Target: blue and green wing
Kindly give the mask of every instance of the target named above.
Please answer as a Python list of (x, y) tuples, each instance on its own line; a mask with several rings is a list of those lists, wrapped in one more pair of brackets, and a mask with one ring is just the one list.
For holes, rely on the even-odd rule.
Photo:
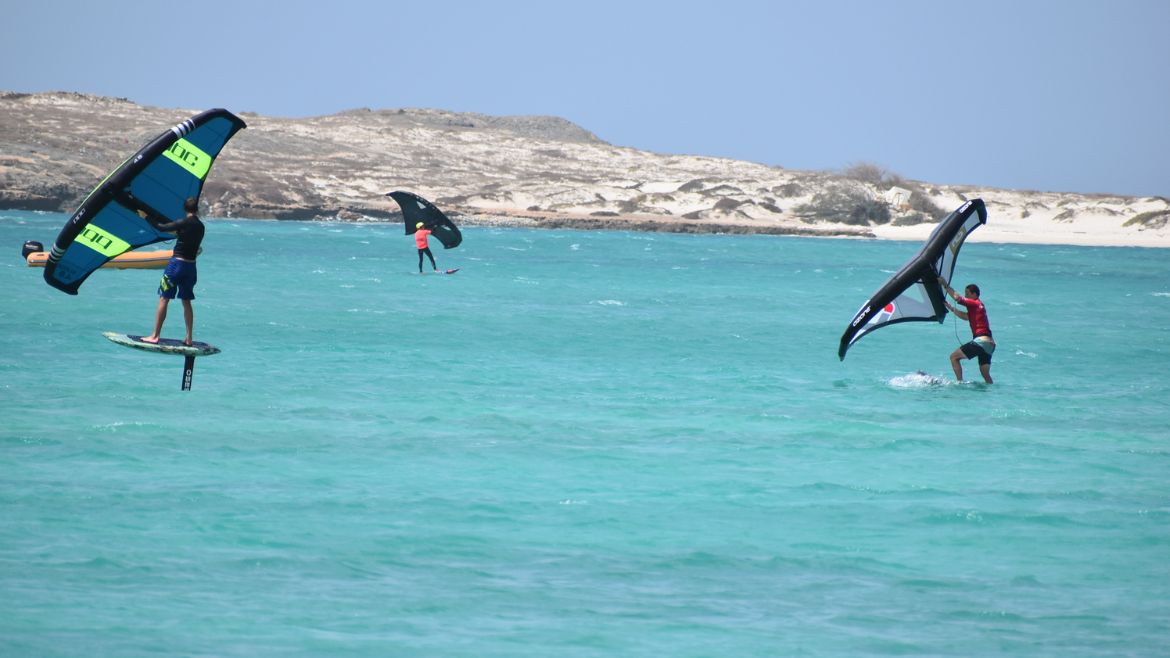
[(176, 220), (185, 216), (184, 203), (189, 196), (198, 199), (214, 160), (233, 135), (247, 125), (226, 109), (211, 109), (196, 115), (161, 134), (125, 161), (102, 181), (85, 199), (60, 232), (50, 253), (44, 272), (45, 282), (69, 294), (77, 294), (78, 288), (91, 273), (119, 254), (152, 243), (173, 239), (174, 235), (158, 230), (154, 224)]

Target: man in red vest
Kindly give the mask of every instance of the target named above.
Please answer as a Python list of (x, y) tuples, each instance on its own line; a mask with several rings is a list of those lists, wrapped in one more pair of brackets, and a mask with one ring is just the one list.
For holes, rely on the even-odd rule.
[(939, 276), (939, 282), (954, 300), (966, 308), (966, 313), (946, 302), (946, 306), (961, 319), (968, 320), (973, 336), (972, 340), (954, 351), (949, 357), (957, 380), (963, 381), (961, 360), (977, 358), (981, 374), (986, 383), (991, 384), (990, 365), (996, 345), (992, 335), (986, 310), (980, 299), (980, 288), (975, 284), (968, 284), (965, 289), (965, 296), (958, 295), (943, 278)]

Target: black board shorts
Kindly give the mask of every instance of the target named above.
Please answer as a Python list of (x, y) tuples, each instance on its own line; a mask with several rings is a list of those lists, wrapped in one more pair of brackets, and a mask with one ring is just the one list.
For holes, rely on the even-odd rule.
[(961, 351), (967, 359), (977, 358), (980, 365), (987, 365), (991, 363), (994, 346), (991, 352), (987, 351), (980, 342), (973, 340), (961, 346)]

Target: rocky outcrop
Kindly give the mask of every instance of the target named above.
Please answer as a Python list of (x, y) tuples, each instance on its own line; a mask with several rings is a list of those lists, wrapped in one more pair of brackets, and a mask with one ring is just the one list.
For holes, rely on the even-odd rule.
[[(1023, 227), (1058, 216), (1073, 230), (1089, 218), (1135, 235), (1143, 231), (1170, 231), (1163, 223), (1128, 220), (1170, 211), (1166, 199), (1010, 191), (802, 171), (720, 158), (652, 153), (608, 144), (583, 128), (556, 117), (500, 117), (426, 109), (354, 110), (323, 117), (283, 118), (237, 112), (248, 124), (221, 153), (204, 189), (203, 202), (205, 215), (268, 219), (385, 220), (398, 216), (398, 208), (384, 193), (398, 188), (415, 192), (466, 221), (588, 228), (821, 235), (872, 235), (884, 227), (929, 226), (968, 197), (982, 196), (997, 215)], [(202, 109), (171, 109), (141, 106), (128, 100), (71, 93), (0, 93), (0, 208), (71, 212), (101, 178), (154, 136)], [(912, 203), (889, 206), (887, 193), (895, 184), (911, 193)]]

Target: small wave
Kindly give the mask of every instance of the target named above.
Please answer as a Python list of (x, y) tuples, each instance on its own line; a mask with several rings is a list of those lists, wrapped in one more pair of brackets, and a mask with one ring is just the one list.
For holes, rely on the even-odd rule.
[(1015, 351), (1015, 355), (1020, 356), (1031, 358), (1037, 358), (1037, 353), (1028, 352), (1018, 349)]
[(115, 433), (125, 428), (129, 429), (147, 427), (151, 427), (155, 425), (154, 423), (146, 423), (139, 421), (117, 421), (108, 423), (93, 425), (92, 429), (98, 432), (108, 432)]
[(897, 585), (910, 588), (930, 590), (939, 589), (955, 589), (961, 586), (956, 583), (943, 580), (938, 580), (926, 578), (913, 578), (901, 581)]
[(923, 372), (916, 372), (893, 377), (886, 383), (896, 388), (920, 388), (949, 385), (952, 381)]
[(1151, 294), (1153, 295), (1151, 296), (1160, 297), (1170, 297), (1170, 292), (1156, 292)]
[(626, 304), (619, 300), (607, 299), (605, 300), (594, 300), (592, 303), (605, 306), (626, 306)]

